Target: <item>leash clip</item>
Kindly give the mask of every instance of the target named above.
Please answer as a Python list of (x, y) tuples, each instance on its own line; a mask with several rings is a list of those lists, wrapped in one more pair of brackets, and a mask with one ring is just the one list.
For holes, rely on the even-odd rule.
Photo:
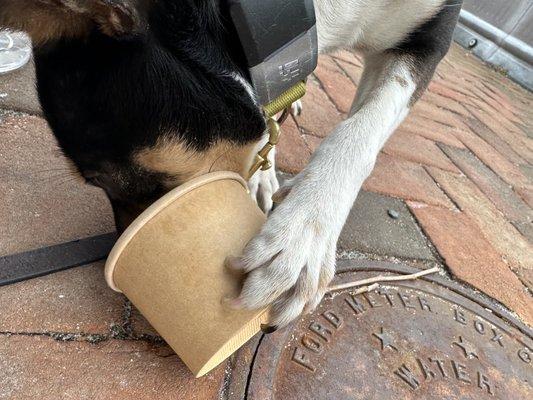
[(255, 156), (254, 161), (250, 169), (249, 173), (249, 177), (253, 176), (259, 169), (266, 171), (272, 167), (272, 163), (268, 160), (268, 156), (274, 147), (278, 144), (280, 135), (280, 123), (276, 120), (274, 118), (270, 117), (267, 122), (269, 133), (269, 140), (263, 147)]
[[(306, 92), (305, 82), (302, 81), (290, 89), (285, 92), (276, 99), (264, 107), (264, 112), (268, 119), (267, 126), (269, 133), (269, 137), (268, 141), (263, 147), (255, 156), (254, 160), (248, 174), (248, 180), (259, 170), (265, 171), (271, 168), (272, 164), (268, 159), (269, 154), (279, 142), (280, 134), (280, 125), (289, 117), (291, 104), (302, 98)], [(283, 111), (279, 119), (275, 120), (274, 116)]]

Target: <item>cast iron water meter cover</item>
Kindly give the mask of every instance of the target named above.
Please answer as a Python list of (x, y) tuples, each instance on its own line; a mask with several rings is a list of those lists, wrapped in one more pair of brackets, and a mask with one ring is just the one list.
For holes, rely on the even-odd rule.
[[(500, 307), (484, 297), (449, 280), (438, 276), (423, 279), (383, 285), (379, 291), (355, 296), (346, 291), (327, 297), (313, 314), (306, 316), (290, 328), (263, 337), (259, 343), (249, 370), (243, 397), (251, 400), (328, 399), (518, 399), (533, 398), (532, 331)], [(359, 260), (356, 274), (353, 261), (339, 262), (338, 270), (343, 281), (355, 280), (385, 274), (412, 273), (413, 269), (399, 265), (365, 262), (362, 268)]]

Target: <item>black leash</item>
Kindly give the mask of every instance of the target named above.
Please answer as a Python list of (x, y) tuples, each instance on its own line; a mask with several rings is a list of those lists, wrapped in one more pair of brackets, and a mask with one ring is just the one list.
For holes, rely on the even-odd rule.
[(29, 251), (17, 254), (0, 257), (0, 286), (9, 285), (18, 282), (54, 273), (60, 271), (88, 264), (105, 259), (109, 253), (117, 239), (117, 233), (109, 233), (102, 235), (96, 236)]

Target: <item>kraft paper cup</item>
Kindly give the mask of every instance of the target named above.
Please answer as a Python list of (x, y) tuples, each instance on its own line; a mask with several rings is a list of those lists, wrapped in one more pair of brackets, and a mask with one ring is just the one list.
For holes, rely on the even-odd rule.
[(248, 194), (246, 183), (241, 176), (232, 172), (215, 172), (192, 180), (167, 194), (140, 215), (118, 240), (106, 263), (106, 280), (111, 288), (125, 294), (197, 377), (204, 375), (228, 357), (259, 331), (261, 324), (267, 321), (267, 310), (230, 310), (221, 303), (224, 296), (238, 296), (241, 283), (240, 278), (225, 268), (225, 259), (231, 255), (239, 255), (247, 242), (258, 232), (265, 221), (265, 216)]

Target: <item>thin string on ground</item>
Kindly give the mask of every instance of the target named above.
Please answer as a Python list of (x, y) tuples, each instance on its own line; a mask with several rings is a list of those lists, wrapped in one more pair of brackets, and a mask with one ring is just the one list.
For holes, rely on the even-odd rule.
[(349, 282), (341, 284), (336, 285), (329, 287), (328, 292), (343, 290), (358, 287), (365, 285), (370, 285), (363, 288), (358, 292), (362, 293), (370, 291), (378, 288), (380, 283), (386, 282), (399, 281), (414, 280), (421, 277), (439, 272), (439, 267), (435, 267), (430, 269), (420, 271), (416, 273), (406, 275), (394, 276), (379, 276), (362, 280)]

